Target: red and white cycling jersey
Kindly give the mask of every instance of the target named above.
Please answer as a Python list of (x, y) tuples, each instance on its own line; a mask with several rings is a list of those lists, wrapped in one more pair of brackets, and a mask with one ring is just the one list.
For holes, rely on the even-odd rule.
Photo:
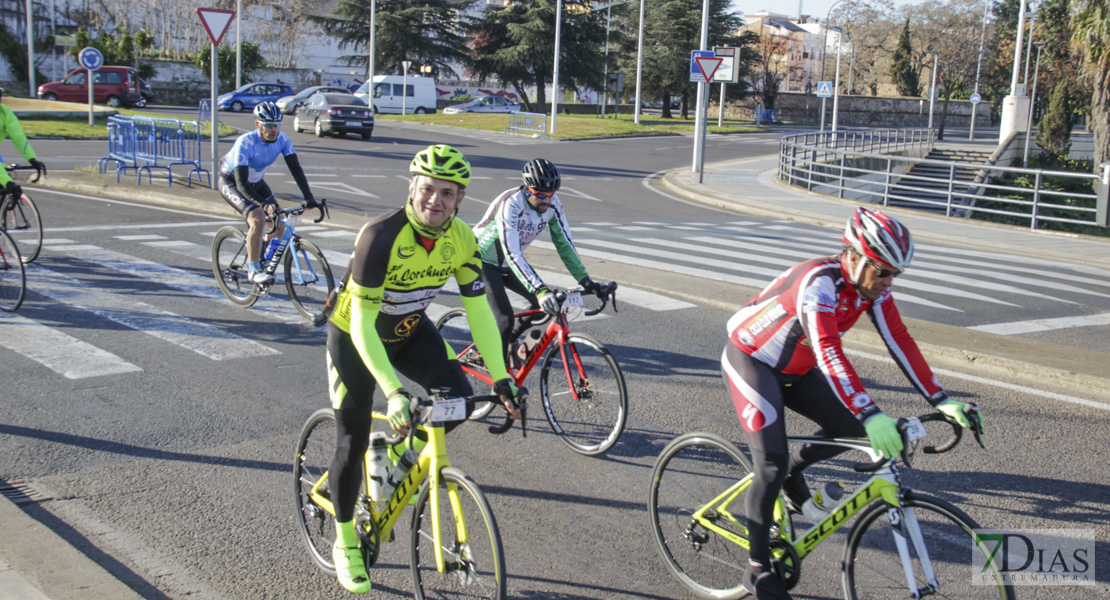
[(861, 419), (879, 411), (843, 351), (841, 336), (854, 325), (861, 314), (866, 312), (880, 334), (892, 357), (914, 387), (934, 405), (945, 398), (942, 389), (905, 326), (888, 289), (875, 301), (865, 300), (850, 281), (838, 255), (809, 260), (795, 266), (781, 275), (728, 321), (729, 339), (737, 348), (785, 375), (802, 375), (818, 367), (837, 396), (846, 407)]

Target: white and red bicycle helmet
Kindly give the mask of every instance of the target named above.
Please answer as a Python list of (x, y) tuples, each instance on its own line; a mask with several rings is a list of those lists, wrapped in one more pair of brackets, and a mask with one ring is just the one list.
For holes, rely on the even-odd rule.
[[(914, 252), (914, 242), (908, 229), (895, 219), (877, 211), (873, 211), (860, 207), (847, 222), (843, 236), (844, 243), (854, 248), (856, 252), (865, 257), (883, 262), (900, 271), (905, 270), (912, 263)], [(857, 280), (863, 268), (859, 268), (855, 276)]]

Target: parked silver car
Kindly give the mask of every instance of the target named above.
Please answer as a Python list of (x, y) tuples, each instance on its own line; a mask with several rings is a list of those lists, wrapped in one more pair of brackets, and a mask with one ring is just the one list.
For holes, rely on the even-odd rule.
[(518, 103), (514, 103), (504, 97), (498, 96), (484, 96), (475, 98), (465, 103), (446, 107), (442, 112), (446, 114), (452, 114), (476, 112), (504, 113), (517, 112), (521, 112), (521, 105)]
[(303, 89), (296, 94), (282, 97), (275, 102), (278, 108), (286, 115), (294, 114), (298, 106), (304, 104), (310, 96), (317, 92), (326, 93), (351, 93), (345, 87), (326, 85), (308, 87)]

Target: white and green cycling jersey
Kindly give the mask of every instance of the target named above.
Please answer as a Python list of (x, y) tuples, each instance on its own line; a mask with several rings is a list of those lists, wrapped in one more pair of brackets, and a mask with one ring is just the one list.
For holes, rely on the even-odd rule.
[(527, 262), (523, 253), (536, 237), (549, 227), (552, 240), (563, 263), (577, 282), (587, 277), (587, 272), (572, 242), (570, 229), (566, 220), (563, 206), (557, 194), (552, 196), (549, 208), (541, 215), (528, 202), (524, 187), (506, 190), (491, 203), (484, 216), (474, 229), (483, 263), (509, 267), (520, 281), (534, 294), (539, 289), (546, 287), (543, 281)]

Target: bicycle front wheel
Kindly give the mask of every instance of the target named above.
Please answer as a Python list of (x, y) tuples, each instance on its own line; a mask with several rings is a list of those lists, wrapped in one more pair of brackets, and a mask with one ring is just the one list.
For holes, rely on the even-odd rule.
[[(447, 598), (503, 599), (506, 595), (506, 577), (504, 556), (499, 531), (490, 506), (478, 485), (460, 470), (448, 467), (441, 470), (440, 485), (434, 490), (425, 481), (414, 509), (411, 533), (411, 566), (416, 600)], [(442, 546), (436, 549), (433, 528), (436, 522), (431, 500), (433, 492), (438, 496), (439, 513), (438, 518)], [(444, 572), (439, 572), (436, 562), (437, 551), (443, 554)]]
[[(299, 529), (315, 564), (327, 573), (334, 575), (335, 569), (332, 559), (332, 549), (336, 536), (335, 518), (333, 514), (314, 500), (311, 495), (312, 489), (326, 476), (335, 451), (336, 427), (334, 411), (328, 407), (313, 413), (303, 427), (298, 442), (294, 463), (294, 482), (297, 514), (296, 518)], [(330, 489), (325, 480), (319, 492), (330, 496)]]
[(224, 227), (219, 230), (214, 238), (212, 248), (212, 267), (215, 278), (223, 294), (234, 304), (244, 307), (251, 307), (259, 298), (254, 292), (255, 285), (250, 281), (248, 270), (248, 259), (245, 243), (245, 233), (234, 227)]
[(293, 246), (284, 258), (284, 273), (287, 291), (294, 306), (300, 314), (315, 326), (323, 325), (326, 321), (324, 310), (329, 293), (335, 284), (329, 264), (318, 247), (310, 241), (294, 237)]
[(17, 245), (6, 232), (0, 231), (0, 310), (7, 312), (13, 312), (19, 308), (25, 296), (26, 283), (24, 266)]
[[(452, 349), (457, 352), (466, 348), (471, 349), (459, 357), (460, 365), (464, 367), (464, 372), (473, 389), (473, 393), (480, 394), (491, 387), (491, 384), (479, 378), (475, 373), (479, 373), (488, 377), (488, 371), (476, 349), (474, 347), (464, 309), (452, 309), (441, 316), (436, 323), (437, 330)], [(477, 402), (468, 419), (474, 420), (480, 420), (489, 414), (495, 406), (494, 402)]]
[(716, 600), (741, 598), (749, 594), (741, 585), (748, 560), (748, 549), (711, 528), (715, 527), (747, 541), (748, 533), (744, 497), (738, 484), (752, 475), (751, 462), (735, 445), (712, 433), (687, 433), (671, 441), (656, 460), (649, 490), (648, 511), (657, 548), (664, 561), (683, 586), (700, 598)]
[(569, 334), (565, 344), (553, 346), (544, 359), (540, 377), (542, 402), (547, 417), (553, 429), (570, 448), (583, 455), (594, 456), (603, 454), (615, 445), (623, 431), (627, 416), (627, 394), (624, 378), (616, 361), (604, 345), (592, 337), (581, 334)]
[(6, 208), (3, 212), (3, 217), (0, 227), (13, 237), (19, 247), (21, 254), (22, 262), (26, 264), (35, 260), (41, 251), (43, 235), (42, 225), (39, 212), (30, 197), (25, 194), (13, 202), (9, 200)]
[[(925, 550), (939, 588), (936, 592), (940, 597), (958, 599), (984, 599), (989, 598), (1011, 600), (1015, 597), (1012, 586), (1005, 584), (996, 568), (980, 573), (980, 567), (973, 568), (972, 553), (983, 553), (983, 564), (988, 564), (989, 548), (974, 542), (973, 530), (979, 528), (978, 524), (957, 507), (938, 499), (909, 492), (902, 501), (903, 526), (908, 529), (913, 526), (910, 511), (916, 518)], [(911, 592), (895, 540), (900, 530), (891, 524), (891, 507), (880, 501), (861, 516), (851, 531), (846, 545), (842, 577), (845, 597), (850, 600), (865, 600), (875, 598), (909, 597)], [(915, 580), (913, 592), (927, 590), (931, 583), (925, 576), (922, 557), (917, 555), (912, 541), (907, 538)], [(975, 583), (972, 577), (989, 576), (989, 584)]]

